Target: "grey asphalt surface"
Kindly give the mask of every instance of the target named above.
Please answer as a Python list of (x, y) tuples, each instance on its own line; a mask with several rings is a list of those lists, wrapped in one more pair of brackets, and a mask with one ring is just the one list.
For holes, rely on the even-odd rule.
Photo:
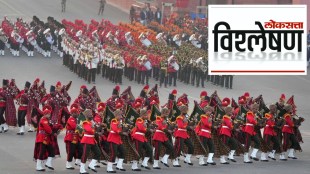
[[(194, 166), (188, 166), (181, 162), (182, 168), (167, 168), (163, 166), (160, 173), (186, 173), (192, 172), (197, 173), (249, 173), (253, 174), (258, 173), (281, 173), (285, 174), (294, 173), (298, 174), (309, 173), (310, 169), (310, 149), (308, 145), (310, 144), (310, 125), (309, 121), (310, 112), (309, 108), (310, 90), (310, 75), (305, 76), (235, 76), (234, 81), (233, 90), (224, 89), (207, 83), (205, 90), (210, 94), (216, 89), (221, 98), (226, 97), (232, 97), (236, 98), (241, 95), (246, 91), (255, 97), (262, 93), (267, 104), (277, 101), (282, 92), (288, 97), (294, 94), (295, 100), (298, 107), (298, 115), (305, 117), (306, 120), (301, 128), (304, 141), (302, 145), (303, 153), (296, 153), (298, 160), (290, 160), (286, 162), (272, 161), (267, 163), (259, 162), (254, 162), (254, 164), (243, 164), (243, 157), (236, 157), (237, 163), (226, 165), (220, 165), (218, 159), (214, 159), (219, 165), (214, 166), (200, 167), (197, 160), (194, 160)], [(31, 19), (33, 15), (37, 15), (41, 20), (45, 20), (49, 15), (60, 20), (64, 18), (69, 20), (82, 19), (88, 23), (92, 19), (100, 20), (104, 17), (115, 23), (122, 21), (128, 21), (128, 14), (108, 4), (105, 9), (103, 17), (97, 15), (98, 11), (98, 0), (67, 0), (67, 13), (61, 13), (60, 4), (60, 0), (0, 0), (0, 21), (6, 15), (10, 18), (23, 17), (27, 22)], [(64, 85), (72, 79), (73, 83), (69, 93), (73, 99), (77, 97), (80, 86), (87, 83), (79, 78), (62, 65), (62, 60), (54, 53), (52, 53), (52, 58), (45, 58), (35, 52), (35, 57), (28, 57), (23, 53), (18, 57), (12, 57), (6, 49), (6, 56), (0, 58), (0, 79), (7, 78), (15, 78), (19, 88), (23, 88), (25, 81), (33, 82), (36, 77), (46, 81), (47, 91), (51, 84), (55, 85), (57, 81), (61, 81)], [(27, 133), (23, 136), (16, 136), (18, 128), (10, 127), (9, 132), (0, 134), (0, 174), (24, 174), (41, 173), (35, 171), (35, 164), (32, 159), (34, 146), (35, 133)], [(48, 171), (45, 173), (79, 173), (78, 167), (73, 171), (69, 171), (65, 169), (65, 163), (66, 159), (65, 148), (63, 141), (64, 133), (61, 133), (58, 139), (62, 156), (54, 161), (55, 171)], [(111, 96), (112, 90), (115, 85), (97, 75), (96, 84), (99, 94), (104, 101)], [(192, 106), (193, 100), (198, 100), (202, 88), (198, 88), (178, 83), (178, 96), (184, 93), (188, 94)], [(138, 96), (143, 86), (129, 81), (124, 78), (121, 87), (121, 91), (131, 85), (134, 96)], [(170, 87), (158, 89), (162, 105), (165, 103), (169, 92), (175, 88)], [(144, 170), (140, 173), (159, 173), (159, 171), (152, 170), (148, 171)], [(106, 168), (103, 165), (97, 172), (102, 173), (106, 172)], [(130, 169), (130, 165), (125, 165), (128, 170), (126, 173), (133, 173)], [(151, 79), (150, 85), (151, 87), (156, 83)], [(86, 85), (90, 88), (93, 85)]]

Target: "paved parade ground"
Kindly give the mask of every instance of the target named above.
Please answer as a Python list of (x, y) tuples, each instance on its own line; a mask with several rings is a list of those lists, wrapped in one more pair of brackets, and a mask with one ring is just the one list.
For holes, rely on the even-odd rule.
[[(254, 164), (243, 164), (243, 157), (236, 157), (237, 163), (226, 165), (219, 164), (219, 159), (213, 159), (218, 165), (204, 167), (198, 166), (198, 161), (194, 159), (194, 166), (188, 166), (180, 161), (182, 168), (167, 168), (163, 166), (161, 171), (152, 170), (148, 171), (144, 170), (140, 173), (195, 173), (199, 174), (206, 173), (249, 173), (253, 174), (258, 173), (305, 174), (310, 172), (310, 124), (309, 120), (310, 112), (310, 75), (305, 76), (234, 76), (233, 90), (229, 89), (220, 88), (207, 82), (205, 89), (195, 87), (181, 83), (177, 83), (178, 96), (184, 93), (188, 94), (190, 101), (190, 109), (193, 105), (193, 100), (198, 100), (201, 91), (206, 90), (210, 95), (216, 89), (220, 97), (233, 97), (236, 99), (245, 92), (249, 92), (254, 97), (262, 94), (266, 103), (270, 104), (277, 101), (282, 93), (286, 94), (287, 98), (294, 94), (297, 107), (297, 114), (305, 118), (301, 130), (304, 142), (301, 146), (304, 151), (295, 153), (299, 160), (288, 160), (287, 162), (273, 161), (267, 163), (259, 162), (254, 162)], [(92, 19), (99, 21), (104, 17), (115, 23), (122, 21), (128, 21), (128, 14), (108, 4), (105, 8), (103, 16), (98, 16), (99, 4), (98, 0), (67, 0), (67, 8), (66, 13), (61, 13), (61, 9), (60, 0), (0, 0), (0, 22), (5, 15), (15, 21), (18, 16), (29, 22), (34, 14), (45, 22), (48, 16), (51, 16), (58, 20), (65, 19), (73, 20), (77, 19), (81, 19), (88, 23)], [(58, 57), (56, 53), (52, 53), (52, 58), (45, 58), (36, 52), (34, 57), (29, 57), (23, 52), (20, 57), (12, 57), (10, 53), (6, 49), (6, 56), (0, 58), (0, 79), (15, 79), (18, 87), (22, 89), (26, 81), (33, 82), (36, 77), (45, 80), (47, 91), (50, 85), (55, 85), (58, 80), (65, 84), (71, 80), (73, 82), (69, 93), (72, 99), (76, 98), (79, 92), (79, 87), (87, 82), (80, 79), (66, 67), (62, 65), (62, 59)], [(10, 127), (9, 132), (0, 134), (0, 174), (25, 174), (40, 173), (35, 171), (35, 163), (32, 159), (34, 146), (35, 133), (27, 133), (23, 136), (16, 136), (18, 129)], [(73, 171), (69, 171), (65, 169), (66, 154), (63, 140), (64, 136), (64, 131), (58, 136), (58, 140), (62, 157), (54, 160), (55, 171), (49, 171), (45, 173), (79, 173), (78, 167)], [(114, 84), (107, 80), (97, 76), (96, 81), (96, 86), (102, 100), (105, 101), (111, 96)], [(121, 87), (121, 91), (131, 85), (134, 96), (138, 96), (143, 86), (124, 78)], [(166, 102), (169, 94), (174, 88), (170, 87), (168, 88), (160, 88), (159, 93), (161, 104)], [(106, 167), (101, 166), (97, 173), (106, 172)], [(130, 165), (125, 165), (128, 173), (133, 173), (130, 169)], [(155, 86), (155, 80), (150, 80), (150, 87)], [(93, 85), (87, 85), (89, 89)]]

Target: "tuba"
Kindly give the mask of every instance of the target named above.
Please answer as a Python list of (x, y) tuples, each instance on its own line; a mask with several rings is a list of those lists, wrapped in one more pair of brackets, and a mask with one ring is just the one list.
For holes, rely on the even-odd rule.
[(197, 66), (199, 67), (201, 71), (205, 73), (208, 69), (207, 65), (203, 62), (203, 58), (201, 57), (199, 58), (198, 58), (196, 62), (197, 62)]

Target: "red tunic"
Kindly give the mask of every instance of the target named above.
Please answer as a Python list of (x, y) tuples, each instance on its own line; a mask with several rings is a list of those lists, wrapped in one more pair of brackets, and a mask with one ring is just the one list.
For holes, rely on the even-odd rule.
[(266, 123), (266, 125), (264, 129), (264, 133), (262, 134), (267, 135), (276, 136), (277, 134), (274, 129), (275, 123), (275, 122), (272, 117), (268, 119)]
[(44, 117), (43, 116), (40, 120), (38, 128), (38, 131), (36, 137), (36, 141), (34, 142), (38, 143), (49, 144), (51, 143), (51, 139), (50, 136), (52, 133), (52, 128), (50, 127), (48, 118)]
[(256, 133), (254, 129), (254, 127), (257, 123), (257, 122), (254, 117), (256, 116), (253, 114), (248, 114), (249, 113), (251, 112), (248, 112), (247, 114), (246, 118), (247, 122), (246, 120), (246, 125), (244, 129), (244, 132), (249, 134), (252, 135), (256, 135)]
[(181, 115), (176, 118), (176, 122), (178, 127), (174, 134), (174, 135), (176, 138), (179, 137), (185, 139), (189, 138), (189, 136), (187, 132), (188, 121), (187, 123), (186, 119), (187, 120), (185, 116), (183, 115)]
[(162, 142), (168, 141), (167, 135), (165, 134), (164, 130), (167, 129), (168, 125), (166, 124), (164, 119), (162, 117), (158, 116), (156, 118), (156, 122), (157, 128), (153, 136), (153, 140), (159, 141)]
[(121, 144), (123, 143), (121, 139), (120, 134), (122, 132), (122, 128), (120, 122), (116, 119), (112, 119), (110, 125), (111, 129), (108, 136), (107, 141), (110, 142), (117, 144)]
[(206, 115), (201, 115), (201, 119), (199, 124), (196, 127), (196, 133), (200, 136), (206, 137), (207, 138), (211, 138), (211, 132), (212, 124), (212, 120), (210, 123), (209, 120), (210, 117)]
[(76, 118), (75, 118), (72, 116), (71, 115), (67, 121), (66, 128), (66, 135), (64, 139), (65, 142), (73, 142), (71, 143), (75, 144), (79, 142), (79, 134), (76, 132), (75, 131), (77, 126), (77, 122)]
[(220, 135), (225, 135), (229, 137), (231, 137), (231, 132), (233, 128), (231, 117), (227, 115), (224, 115), (222, 120), (223, 122), (220, 129)]
[(94, 139), (95, 131), (95, 130), (92, 124), (92, 122), (88, 121), (84, 121), (82, 127), (83, 125), (84, 134), (82, 138), (81, 143), (90, 144), (94, 144), (92, 145), (96, 144), (95, 137)]
[(19, 106), (18, 110), (22, 111), (27, 110), (29, 99), (28, 101), (28, 97), (27, 92), (26, 94), (24, 90), (23, 90), (16, 96), (16, 100), (20, 101), (19, 102)]
[(286, 114), (284, 115), (285, 123), (285, 124), (282, 129), (282, 132), (285, 133), (293, 134), (294, 132), (293, 130), (294, 124), (293, 122), (290, 114)]
[(132, 138), (141, 142), (147, 142), (147, 140), (145, 136), (146, 131), (147, 133), (147, 128), (145, 122), (142, 118), (138, 118), (136, 121), (136, 127), (133, 129), (131, 134)]

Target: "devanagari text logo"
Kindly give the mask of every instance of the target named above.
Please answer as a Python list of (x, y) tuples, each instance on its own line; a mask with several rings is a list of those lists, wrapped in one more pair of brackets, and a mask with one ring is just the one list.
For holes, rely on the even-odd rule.
[(209, 62), (209, 74), (214, 75), (307, 75), (307, 45), (306, 41), (307, 29), (307, 9), (305, 5), (209, 5), (209, 54), (208, 58)]

